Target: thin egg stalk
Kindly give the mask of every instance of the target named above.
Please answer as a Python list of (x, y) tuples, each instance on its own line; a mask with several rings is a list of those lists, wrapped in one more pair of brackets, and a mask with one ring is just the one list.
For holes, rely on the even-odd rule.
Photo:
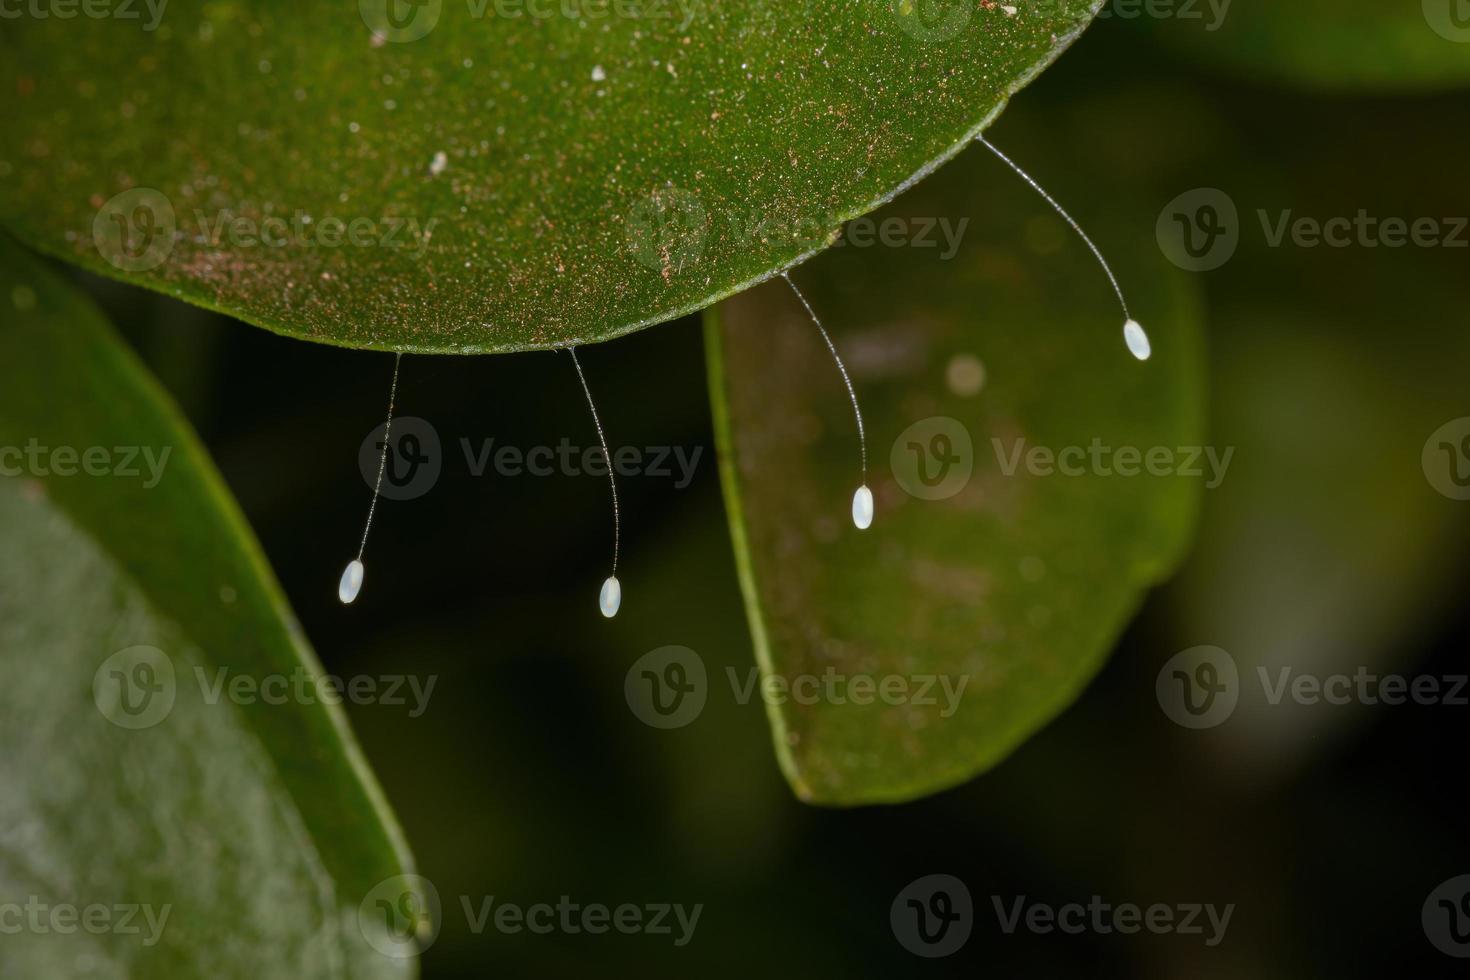
[[(867, 471), (866, 433), (855, 387), (833, 340), (803, 292), (797, 286), (788, 273), (783, 270), (781, 274), (820, 334), (840, 374), (849, 397), (852, 408), (858, 436), (862, 472), (865, 478)], [(871, 524), (873, 516), (873, 497), (865, 482), (854, 494), (852, 502), (852, 519), (858, 529), (867, 529)]]
[(338, 596), (341, 603), (345, 605), (353, 603), (360, 591), (364, 576), (364, 566), (360, 560), (352, 560), (344, 569), (339, 582)]
[(852, 504), (852, 518), (855, 525), (859, 530), (864, 530), (870, 527), (874, 516), (874, 503), (872, 494), (868, 486), (862, 485), (854, 494)]
[(365, 552), (384, 478), (391, 435), (402, 353), (398, 351), (395, 355), (377, 476), (366, 518), (357, 557), (348, 563), (339, 579), (338, 596), (340, 602), (345, 605), (353, 603), (360, 591), (364, 575), (364, 567), (361, 560)]
[(613, 618), (618, 613), (621, 602), (621, 588), (619, 580), (614, 576), (609, 576), (604, 582), (601, 589), (599, 599), (599, 607), (602, 614), (605, 618)]
[(1123, 331), (1125, 342), (1131, 354), (1139, 361), (1147, 361), (1151, 355), (1151, 344), (1145, 329), (1131, 316), (1121, 285), (1102, 252), (1072, 216), (1035, 179), (981, 134), (975, 140), (985, 147), (1016, 174), (1020, 179), (1034, 189), (1072, 229), (1092, 253), (1108, 279), (1116, 295), (1125, 318)]

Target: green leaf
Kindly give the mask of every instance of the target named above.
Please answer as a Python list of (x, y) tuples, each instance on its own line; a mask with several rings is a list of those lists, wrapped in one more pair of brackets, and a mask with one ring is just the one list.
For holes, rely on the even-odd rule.
[[(1128, 230), (1093, 208), (1077, 215), (1114, 257), (1134, 310), (1153, 335), (1154, 359), (1140, 365), (1124, 349), (1118, 306), (1091, 255), (1049, 209), (995, 159), (978, 149), (876, 217), (891, 241), (917, 241), (926, 226), (970, 218), (962, 245), (948, 262), (942, 248), (858, 247), (859, 237), (793, 275), (834, 335), (864, 409), (876, 520), (867, 532), (854, 529), (847, 510), (859, 477), (858, 441), (845, 391), (821, 339), (783, 282), (735, 298), (706, 314), (712, 392), (727, 501), (758, 662), (774, 697), (766, 698), (778, 755), (793, 789), (807, 801), (842, 804), (903, 800), (954, 784), (993, 765), (1073, 700), (1101, 663), (1148, 588), (1178, 562), (1194, 519), (1200, 480), (1184, 476), (1100, 475), (1113, 458), (1074, 477), (1013, 461), (1017, 451), (1164, 446), (1178, 468), (1201, 442), (1202, 360), (1196, 305), (1187, 281), (1160, 258), (1143, 221)], [(1124, 191), (1079, 168), (1061, 179), (1067, 157), (1052, 144), (1050, 157), (1035, 148), (1016, 151), (1064, 200), (1107, 201), (1116, 214), (1143, 211)]]
[[(292, 336), (347, 346), (454, 352), (508, 351), (606, 339), (704, 307), (820, 248), (844, 220), (873, 208), (956, 152), (1089, 23), (1094, 0), (979, 5), (971, 0), (865, 0), (857, 4), (673, 0), (361, 0), (358, 4), (259, 3), (168, 4), (156, 26), (140, 1), (140, 20), (20, 17), (0, 34), (0, 221), (36, 248), (108, 275), (139, 283)], [(354, 222), (358, 243), (329, 244)]]
[(8, 976), (406, 977), (416, 973), (414, 958), (382, 955), (365, 940), (373, 923), (360, 927), (358, 910), (380, 881), (400, 882), (409, 861), (400, 833), (338, 709), (319, 702), (310, 687), (280, 704), (248, 703), (227, 693), (239, 678), (307, 684), (321, 672), (239, 511), (199, 444), (147, 372), (87, 301), (24, 251), (0, 235), (0, 471), (0, 739), (7, 749), (0, 758), (0, 901), (30, 905), (152, 909), (157, 929), (137, 909), (126, 923), (113, 911), (103, 931), (26, 927), (0, 944), (0, 972)]
[(1155, 27), (1156, 36), (1189, 57), (1191, 63), (1213, 66), (1241, 76), (1310, 89), (1362, 91), (1429, 91), (1462, 88), (1470, 83), (1470, 14), (1463, 0), (1404, 0), (1390, 4), (1364, 0), (1344, 4), (1338, 0), (1294, 0), (1288, 3), (1237, 2), (1224, 5), (1223, 15), (1209, 14), (1199, 21), (1161, 20)]

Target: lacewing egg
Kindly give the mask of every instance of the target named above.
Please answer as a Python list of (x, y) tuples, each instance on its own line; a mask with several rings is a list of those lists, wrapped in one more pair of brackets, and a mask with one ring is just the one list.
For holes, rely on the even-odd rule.
[(621, 588), (618, 579), (614, 576), (609, 576), (602, 585), (599, 600), (599, 606), (602, 613), (606, 618), (613, 618), (619, 610), (621, 601)]
[(1124, 339), (1130, 352), (1140, 361), (1147, 361), (1151, 355), (1151, 344), (1147, 334), (1142, 326), (1136, 320), (1128, 319), (1124, 326)]
[(344, 604), (351, 604), (357, 597), (362, 585), (364, 574), (364, 567), (361, 561), (353, 560), (345, 568), (340, 579), (338, 592), (339, 600)]
[(854, 493), (852, 505), (852, 518), (855, 525), (858, 529), (867, 529), (872, 523), (874, 512), (874, 504), (871, 490), (864, 484)]

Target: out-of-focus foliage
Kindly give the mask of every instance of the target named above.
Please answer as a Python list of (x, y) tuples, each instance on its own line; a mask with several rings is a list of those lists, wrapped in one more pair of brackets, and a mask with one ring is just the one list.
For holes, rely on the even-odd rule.
[(1281, 3), (1256, 0), (1199, 0), (1142, 4), (1133, 0), (1111, 0), (1111, 9), (1128, 8), (1133, 11), (1157, 8), (1166, 13), (1151, 24), (1157, 38), (1194, 64), (1205, 65), (1251, 81), (1306, 89), (1364, 93), (1417, 93), (1455, 90), (1470, 85), (1470, 9), (1463, 0), (1348, 0), (1290, 0)]
[[(338, 708), (321, 703), (317, 664), (237, 508), (197, 440), (146, 371), (85, 298), (10, 240), (0, 237), (0, 446), (7, 447), (0, 484), (0, 741), (0, 823), (0, 893), (9, 911), (0, 969), (5, 976), (412, 977), (415, 958), (383, 956), (367, 942), (375, 920), (359, 926), (358, 911), (378, 882), (403, 874), (408, 852)], [(76, 910), (105, 907), (113, 927), (99, 932), (90, 919), (67, 926), (49, 910), (69, 904)], [(49, 928), (15, 927), (27, 896), (42, 904)], [(314, 693), (274, 704), (271, 677)], [(230, 694), (242, 680), (252, 693), (243, 700)], [(120, 905), (143, 906), (121, 921)]]

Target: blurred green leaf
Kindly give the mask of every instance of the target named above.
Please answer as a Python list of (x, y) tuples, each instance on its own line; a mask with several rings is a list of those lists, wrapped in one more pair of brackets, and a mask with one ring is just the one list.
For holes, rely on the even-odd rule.
[[(868, 532), (853, 529), (847, 506), (860, 477), (857, 440), (846, 395), (822, 341), (785, 285), (778, 282), (733, 299), (705, 315), (723, 477), (743, 586), (763, 677), (796, 693), (797, 678), (837, 676), (836, 696), (767, 699), (778, 755), (795, 792), (809, 801), (845, 804), (906, 799), (956, 783), (993, 765), (1072, 700), (1098, 668), (1143, 595), (1178, 562), (1193, 523), (1200, 479), (1186, 476), (1112, 475), (1114, 449), (1163, 447), (1171, 466), (1183, 470), (1202, 440), (1202, 354), (1194, 293), (1147, 241), (1090, 209), (1078, 214), (1115, 256), (1137, 316), (1151, 328), (1155, 357), (1140, 365), (1124, 349), (1118, 307), (1092, 257), (1050, 210), (996, 160), (978, 149), (874, 218), (891, 240), (915, 242), (923, 227), (971, 219), (962, 245), (947, 263), (942, 249), (859, 247), (856, 227), (845, 246), (795, 276), (831, 330), (852, 374), (868, 426), (869, 482), (877, 499), (877, 518)], [(1081, 168), (1068, 170), (1050, 140), (1036, 175), (1073, 201), (1110, 199), (1115, 214), (1137, 213), (1136, 203)], [(1016, 459), (1038, 450), (1091, 452), (1094, 442), (1108, 451), (1097, 465), (1069, 454), (1070, 476)], [(892, 692), (858, 704), (860, 677)]]
[[(1289, 2), (1226, 2), (1200, 3), (1201, 20), (1161, 19), (1154, 26), (1157, 37), (1188, 56), (1191, 63), (1212, 66), (1250, 79), (1311, 89), (1359, 91), (1427, 91), (1456, 89), (1470, 85), (1470, 7), (1465, 0), (1401, 0), (1392, 4), (1363, 0), (1344, 4), (1335, 0), (1293, 0)], [(1185, 9), (1182, 3), (1165, 9)]]
[[(200, 445), (143, 367), (88, 302), (10, 241), (0, 236), (0, 361), (7, 370), (0, 396), (0, 520), (6, 546), (0, 558), (0, 762), (0, 894), (6, 902), (86, 907), (131, 904), (153, 910), (156, 929), (141, 914), (116, 930), (25, 928), (0, 944), (0, 972), (7, 976), (104, 977), (404, 977), (416, 974), (416, 959), (382, 955), (364, 940), (368, 932), (389, 949), (400, 949), (359, 920), (359, 909), (377, 883), (402, 875), (410, 860), (395, 824), (338, 708), (322, 704), (310, 684), (320, 671), (249, 530)], [(266, 684), (274, 676), (291, 685), (283, 703), (233, 698), (233, 684)]]
[[(1344, 748), (1394, 708), (1363, 702), (1355, 680), (1350, 705), (1267, 697), (1287, 678), (1408, 672), (1460, 602), (1459, 580), (1470, 535), (1462, 503), (1435, 489), (1449, 472), (1426, 465), (1425, 449), (1439, 428), (1470, 415), (1463, 374), (1470, 350), (1463, 314), (1470, 299), (1463, 221), (1470, 195), (1456, 168), (1438, 164), (1470, 153), (1470, 133), (1437, 125), (1455, 98), (1367, 102), (1307, 97), (1278, 98), (1274, 114), (1297, 120), (1292, 141), (1259, 140), (1260, 108), (1251, 98), (1198, 106), (1192, 114), (1221, 138), (1177, 172), (1156, 177), (1155, 208), (1195, 184), (1214, 184), (1238, 213), (1238, 246), (1220, 268), (1203, 274), (1215, 337), (1210, 359), (1213, 442), (1237, 448), (1229, 481), (1206, 497), (1196, 548), (1170, 588), (1182, 648), (1206, 643), (1228, 651), (1239, 673), (1239, 701), (1218, 727), (1195, 738), (1214, 754), (1210, 773), (1248, 783), (1287, 780)], [(1336, 243), (1268, 234), (1288, 219), (1350, 228)], [(1344, 168), (1336, 135), (1354, 127), (1373, 134)], [(1389, 221), (1431, 228), (1428, 236), (1394, 240)], [(1428, 463), (1447, 465), (1436, 440)], [(1405, 159), (1421, 161), (1406, 177)]]
[(1222, 392), (1216, 415), (1221, 440), (1240, 449), (1227, 492), (1209, 496), (1197, 551), (1177, 582), (1184, 635), (1224, 648), (1235, 660), (1244, 692), (1229, 721), (1220, 728), (1216, 747), (1234, 761), (1230, 770), (1250, 779), (1290, 774), (1329, 746), (1324, 736), (1341, 733), (1367, 718), (1365, 712), (1323, 703), (1297, 704), (1288, 696), (1272, 704), (1267, 693), (1287, 679), (1338, 674), (1380, 676), (1402, 667), (1413, 646), (1402, 639), (1432, 625), (1458, 594), (1446, 590), (1468, 537), (1454, 502), (1436, 493), (1421, 468), (1422, 446), (1437, 427), (1466, 412), (1461, 381), (1433, 367), (1434, 345), (1416, 345), (1422, 359), (1416, 369), (1399, 348), (1413, 327), (1375, 341), (1356, 331), (1351, 321), (1327, 319), (1278, 298), (1276, 308), (1220, 315), (1220, 328), (1233, 338), (1215, 358), (1216, 389)]
[(0, 41), (0, 219), (25, 241), (51, 254), (293, 336), (348, 346), (460, 352), (507, 351), (605, 339), (706, 306), (822, 247), (841, 221), (869, 210), (954, 153), (1088, 24), (1093, 0), (978, 5), (966, 0), (875, 0), (843, 5), (764, 0), (734, 5), (695, 0), (536, 0), (377, 0), (324, 5), (272, 2), (169, 5), (153, 30), (144, 3), (137, 21), (83, 17), (10, 20)]

